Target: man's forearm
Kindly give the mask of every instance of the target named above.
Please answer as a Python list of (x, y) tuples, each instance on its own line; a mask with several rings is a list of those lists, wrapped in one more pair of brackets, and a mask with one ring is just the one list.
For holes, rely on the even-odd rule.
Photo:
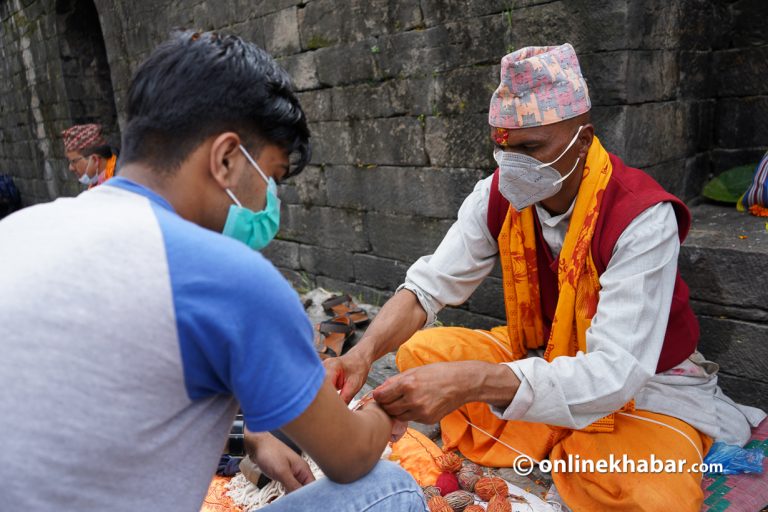
[(404, 289), (396, 293), (382, 308), (360, 341), (350, 352), (363, 357), (370, 364), (389, 352), (394, 351), (424, 325), (427, 317), (415, 294), (408, 290)]

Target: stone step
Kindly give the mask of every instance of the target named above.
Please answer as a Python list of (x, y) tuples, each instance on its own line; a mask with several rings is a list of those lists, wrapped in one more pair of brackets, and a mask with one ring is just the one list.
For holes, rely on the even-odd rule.
[(681, 274), (690, 287), (692, 305), (700, 320), (701, 334), (699, 349), (707, 358), (721, 364), (720, 384), (728, 395), (740, 402), (768, 409), (768, 219), (741, 213), (730, 207), (702, 204), (692, 208), (693, 226), (682, 248), (679, 260)]

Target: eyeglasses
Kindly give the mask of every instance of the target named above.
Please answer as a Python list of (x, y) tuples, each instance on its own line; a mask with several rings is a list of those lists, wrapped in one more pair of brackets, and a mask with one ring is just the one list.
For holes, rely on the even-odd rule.
[(81, 156), (72, 160), (68, 160), (68, 162), (70, 166), (74, 166), (77, 162), (85, 158), (86, 157)]

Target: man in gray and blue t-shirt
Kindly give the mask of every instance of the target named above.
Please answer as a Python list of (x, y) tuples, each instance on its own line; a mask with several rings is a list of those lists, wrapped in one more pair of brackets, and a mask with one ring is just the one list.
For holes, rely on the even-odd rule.
[[(331, 479), (309, 484), (268, 507), (275, 510), (331, 509), (336, 510), (425, 510), (416, 485), (401, 469), (377, 461), (390, 436), (393, 421), (374, 403), (357, 412), (349, 411), (333, 389), (312, 346), (312, 329), (297, 296), (277, 270), (255, 250), (264, 247), (278, 230), (279, 212), (276, 183), (301, 171), (309, 158), (309, 135), (304, 114), (285, 74), (264, 51), (235, 37), (183, 32), (157, 49), (139, 68), (129, 88), (120, 176), (82, 195), (22, 210), (0, 222), (0, 506), (3, 510), (198, 511), (239, 404), (250, 432), (280, 429), (309, 454)], [(308, 480), (287, 449), (267, 433), (256, 435), (256, 453), (270, 476)]]

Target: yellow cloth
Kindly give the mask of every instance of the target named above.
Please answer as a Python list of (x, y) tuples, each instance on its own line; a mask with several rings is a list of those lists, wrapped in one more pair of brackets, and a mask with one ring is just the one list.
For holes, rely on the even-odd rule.
[(420, 486), (434, 485), (441, 471), (435, 459), (445, 454), (438, 446), (427, 437), (412, 428), (408, 428), (404, 436), (398, 442), (391, 444), (392, 454), (389, 459), (397, 462), (414, 477)]
[[(612, 172), (612, 167), (608, 153), (595, 136), (587, 156), (582, 178), (570, 222), (558, 260), (558, 275), (559, 297), (544, 356), (549, 361), (560, 356), (575, 356), (578, 351), (587, 353), (586, 332), (596, 311), (600, 288), (599, 277), (590, 250), (603, 196)], [(498, 239), (503, 278), (505, 303), (512, 354), (517, 359), (524, 357), (528, 349), (539, 348), (543, 345), (543, 322), (541, 308), (533, 206), (518, 212), (510, 206)], [(610, 414), (585, 428), (594, 431), (610, 431), (613, 427), (614, 414)], [(624, 409), (633, 410), (631, 402)]]
[[(544, 424), (501, 420), (492, 413), (488, 405), (483, 403), (468, 403), (446, 416), (441, 422), (445, 452), (457, 449), (467, 458), (480, 464), (495, 467), (511, 467), (518, 454), (468, 425), (469, 421), (537, 461), (547, 457), (554, 461), (577, 455), (583, 460), (608, 460), (611, 454), (620, 459), (624, 453), (632, 460), (648, 459), (652, 453), (658, 459), (686, 459), (686, 471), (678, 473), (552, 473), (559, 493), (574, 512), (606, 510), (619, 511), (646, 511), (673, 510), (680, 512), (699, 512), (702, 503), (701, 472), (687, 472), (693, 463), (701, 463), (697, 450), (705, 454), (713, 441), (683, 421), (667, 416), (646, 411), (637, 411), (631, 414), (656, 420), (684, 432), (694, 445), (689, 442), (679, 433), (660, 425), (617, 414), (612, 432), (586, 432), (553, 427)], [(428, 329), (416, 333), (397, 353), (397, 364), (400, 371), (436, 362), (467, 360), (476, 360), (497, 363), (514, 360), (507, 327), (503, 326), (487, 331), (448, 327)]]

